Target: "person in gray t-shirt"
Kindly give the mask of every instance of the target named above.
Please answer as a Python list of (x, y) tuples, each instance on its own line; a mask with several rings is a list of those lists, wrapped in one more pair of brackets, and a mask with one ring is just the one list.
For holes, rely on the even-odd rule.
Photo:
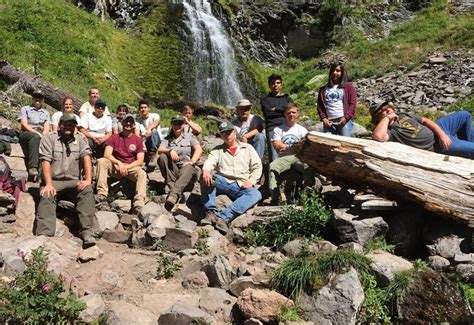
[(171, 118), (171, 128), (170, 133), (160, 144), (158, 151), (159, 156), (158, 160), (158, 164), (163, 177), (170, 188), (165, 204), (166, 210), (172, 210), (175, 205), (179, 200), (185, 188), (192, 186), (197, 178), (198, 174), (198, 170), (196, 164), (200, 158), (202, 153), (202, 149), (196, 137), (190, 133), (184, 133), (185, 120), (183, 116), (178, 115)]
[(29, 176), (34, 178), (34, 177), (38, 176), (39, 158), (39, 145), (42, 137), (50, 131), (50, 115), (48, 111), (43, 108), (44, 96), (40, 90), (35, 90), (32, 95), (32, 102), (31, 106), (22, 107), (20, 111), (17, 119), (20, 123), (21, 129), (19, 136), (19, 141), (25, 157), (25, 163)]

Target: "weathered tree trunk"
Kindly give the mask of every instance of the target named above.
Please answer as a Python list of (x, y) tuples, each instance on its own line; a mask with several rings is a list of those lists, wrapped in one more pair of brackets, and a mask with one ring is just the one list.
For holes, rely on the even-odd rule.
[(202, 116), (206, 115), (210, 115), (220, 117), (224, 117), (225, 113), (224, 109), (216, 106), (208, 105), (176, 99), (164, 97), (159, 97), (155, 98), (152, 98), (152, 100), (158, 108), (171, 108), (176, 110), (179, 112), (184, 105), (191, 105), (194, 109), (194, 115)]
[(83, 101), (71, 94), (63, 90), (56, 87), (50, 83), (38, 77), (32, 76), (14, 67), (6, 62), (7, 61), (0, 60), (0, 79), (5, 81), (8, 84), (12, 84), (19, 83), (24, 92), (31, 94), (37, 89), (41, 89), (44, 95), (46, 103), (56, 109), (61, 111), (63, 101), (66, 96), (72, 97), (74, 100), (74, 109), (77, 114), (80, 107), (83, 103)]
[(310, 132), (302, 143), (295, 145), (295, 152), (301, 160), (307, 163), (323, 175), (359, 186), (368, 185), (383, 192), (387, 195), (396, 199), (413, 201), (424, 206), (427, 210), (447, 216), (474, 228), (474, 161), (458, 157), (442, 155), (427, 151), (417, 149), (394, 142), (382, 143), (370, 140), (344, 137), (315, 132)]

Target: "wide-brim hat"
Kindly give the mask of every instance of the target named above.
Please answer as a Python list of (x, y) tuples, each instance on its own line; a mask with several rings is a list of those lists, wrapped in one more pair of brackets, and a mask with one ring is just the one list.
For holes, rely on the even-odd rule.
[(35, 89), (32, 94), (33, 97), (44, 99), (44, 95), (42, 91), (40, 90), (42, 89)]
[(60, 119), (59, 121), (60, 123), (63, 122), (73, 122), (77, 124), (78, 123), (75, 117), (74, 116), (74, 115), (67, 114), (63, 114)]
[(247, 99), (242, 99), (238, 101), (236, 106), (237, 108), (240, 107), (251, 107), (252, 105), (252, 103)]
[(393, 103), (389, 100), (379, 99), (376, 99), (372, 104), (369, 109), (371, 116), (373, 116), (381, 109), (388, 104), (389, 104)]

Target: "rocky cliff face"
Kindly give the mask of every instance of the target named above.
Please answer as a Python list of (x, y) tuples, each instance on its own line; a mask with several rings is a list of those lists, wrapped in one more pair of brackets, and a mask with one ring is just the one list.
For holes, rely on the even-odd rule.
[(76, 5), (94, 13), (95, 14), (104, 18), (109, 18), (115, 21), (116, 25), (119, 27), (127, 27), (132, 24), (137, 19), (139, 15), (147, 11), (149, 1), (143, 0), (75, 0)]

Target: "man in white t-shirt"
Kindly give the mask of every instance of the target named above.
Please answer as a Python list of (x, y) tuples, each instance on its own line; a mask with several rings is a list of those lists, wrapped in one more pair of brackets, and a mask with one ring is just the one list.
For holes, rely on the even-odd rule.
[(158, 113), (150, 113), (150, 109), (148, 100), (143, 99), (139, 101), (139, 115), (136, 120), (137, 126), (140, 131), (140, 135), (144, 141), (148, 155), (148, 167), (153, 168), (157, 166), (157, 150), (161, 142), (162, 137), (160, 125), (160, 117)]
[[(94, 107), (97, 100), (99, 100), (100, 96), (99, 91), (97, 88), (93, 87), (91, 88), (90, 88), (88, 93), (89, 97), (89, 100), (84, 103), (80, 108), (79, 113), (79, 117), (83, 117), (88, 113), (94, 113), (95, 109)], [(110, 113), (107, 107), (105, 107), (104, 115), (109, 116), (110, 116)]]
[(94, 108), (94, 112), (86, 114), (82, 119), (81, 117), (81, 122), (78, 127), (81, 133), (83, 133), (87, 138), (91, 149), (93, 153), (93, 157), (98, 158), (103, 157), (105, 147), (105, 143), (108, 138), (112, 135), (112, 121), (110, 116), (105, 116), (104, 112), (106, 107), (106, 102), (100, 99), (96, 101)]
[(266, 138), (263, 132), (263, 121), (260, 116), (251, 114), (252, 103), (247, 99), (243, 99), (238, 101), (236, 108), (237, 118), (232, 121), (232, 123), (235, 127), (237, 131), (237, 136), (239, 141), (251, 144), (257, 152), (260, 158), (263, 159), (265, 148)]
[[(305, 186), (311, 184), (314, 180), (313, 174), (308, 166), (299, 160), (296, 155), (292, 154), (290, 149), (293, 144), (297, 142), (307, 134), (307, 129), (297, 123), (297, 120), (299, 116), (299, 108), (297, 104), (293, 103), (289, 103), (284, 110), (284, 114), (285, 122), (273, 130), (272, 145), (280, 157), (271, 162), (269, 176), (269, 187), (271, 194), (271, 205), (278, 205), (280, 202), (280, 195), (279, 186), (282, 180), (281, 175), (285, 172), (293, 169), (302, 174)], [(287, 201), (292, 199), (287, 197)]]

